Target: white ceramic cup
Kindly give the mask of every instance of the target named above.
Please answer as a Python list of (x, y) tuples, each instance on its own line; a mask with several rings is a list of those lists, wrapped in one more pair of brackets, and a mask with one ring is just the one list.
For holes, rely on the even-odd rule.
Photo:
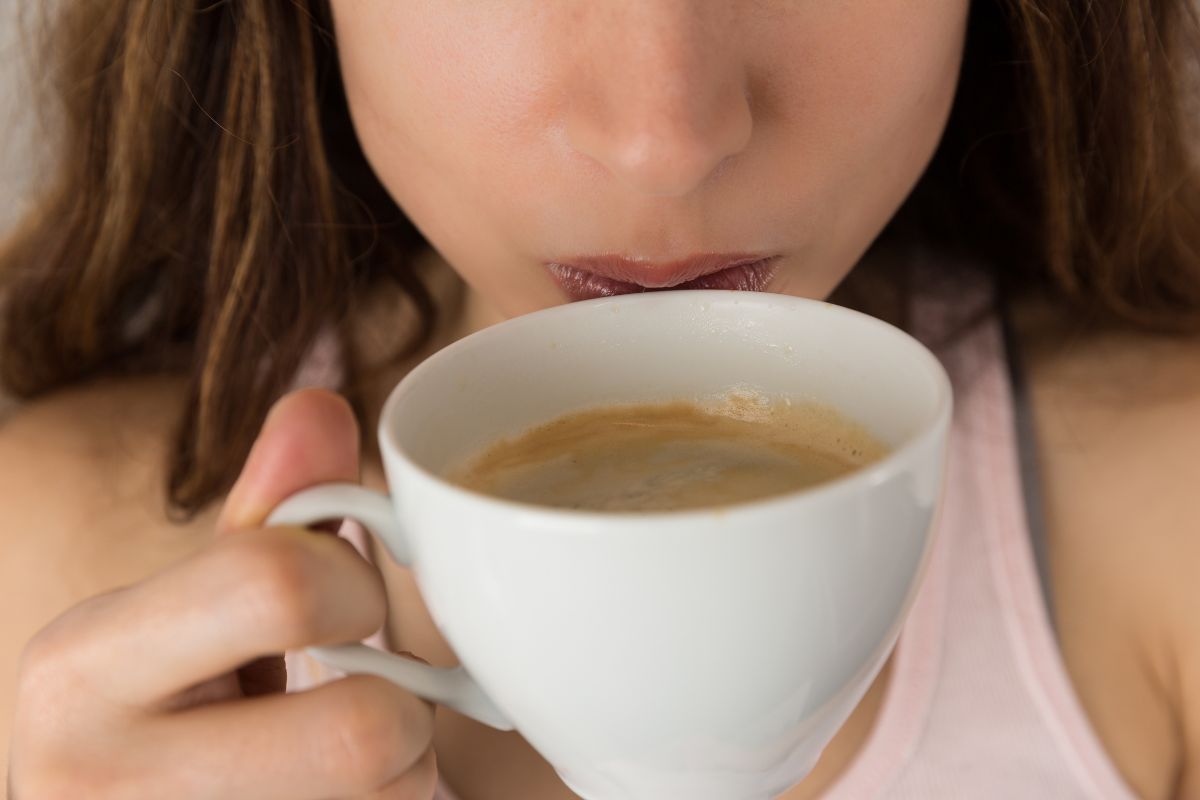
[[(744, 800), (773, 797), (804, 777), (871, 683), (894, 644), (930, 551), (932, 519), (939, 500), (952, 398), (948, 377), (934, 356), (907, 334), (872, 317), (829, 304), (776, 294), (694, 290), (623, 295), (568, 304), (510, 319), (460, 340), (421, 363), (398, 384), (383, 409), (379, 435), (391, 497), (351, 485), (327, 485), (300, 492), (274, 510), (271, 524), (308, 524), (337, 517), (354, 517), (381, 539), (397, 562), (411, 567), (435, 622), (462, 662), (458, 669), (432, 667), (357, 644), (312, 649), (312, 655), (344, 671), (373, 673), (497, 728), (519, 730), (576, 793), (591, 800)], [(823, 403), (860, 422), (894, 450), (882, 460), (820, 486), (719, 509), (637, 513), (583, 512), (512, 502), (461, 489), (439, 477), (445, 469), (488, 444), (572, 410), (604, 404), (714, 397), (735, 388)]]

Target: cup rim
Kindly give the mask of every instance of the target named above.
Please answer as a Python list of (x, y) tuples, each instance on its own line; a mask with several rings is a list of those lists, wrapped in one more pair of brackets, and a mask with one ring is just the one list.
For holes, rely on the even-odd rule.
[[(943, 364), (913, 335), (872, 315), (821, 300), (777, 293), (714, 289), (636, 293), (576, 301), (509, 318), (455, 341), (431, 355), (407, 373), (390, 392), (381, 411), (377, 431), (382, 451), (391, 453), (412, 470), (458, 500), (484, 507), (493, 514), (537, 514), (546, 521), (566, 525), (593, 525), (597, 522), (622, 523), (652, 521), (660, 525), (710, 520), (715, 516), (749, 515), (799, 503), (812, 504), (834, 500), (865, 485), (879, 485), (948, 429), (953, 407), (953, 389)], [(513, 328), (535, 324), (548, 317), (581, 313), (580, 308), (591, 309), (616, 304), (625, 305), (668, 302), (713, 302), (732, 299), (767, 306), (778, 304), (817, 307), (901, 338), (916, 354), (935, 384), (936, 400), (934, 410), (918, 430), (877, 461), (824, 482), (761, 498), (717, 506), (679, 509), (631, 511), (605, 511), (562, 508), (512, 500), (478, 492), (455, 484), (420, 464), (404, 450), (389, 422), (410, 386), (426, 372), (439, 367), (430, 363), (440, 356), (469, 346), (470, 341), (504, 325)]]

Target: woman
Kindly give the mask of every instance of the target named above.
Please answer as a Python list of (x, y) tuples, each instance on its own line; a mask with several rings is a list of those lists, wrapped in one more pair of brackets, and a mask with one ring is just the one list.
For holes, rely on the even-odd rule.
[[(262, 525), (273, 504), (297, 489), (333, 479), (382, 483), (369, 438), (383, 396), (407, 369), (446, 343), (501, 319), (603, 292), (686, 287), (677, 261), (706, 253), (775, 256), (766, 290), (849, 302), (925, 335), (953, 370), (960, 401), (938, 555), (894, 657), (810, 774), (783, 797), (1200, 797), (1200, 636), (1194, 624), (1200, 521), (1194, 452), (1200, 444), (1198, 190), (1188, 112), (1198, 28), (1188, 0), (1106, 3), (1023, 0), (874, 0), (858, 3), (392, 3), (385, 0), (205, 3), (118, 0), (69, 5), (53, 31), (50, 79), (62, 104), (59, 170), (2, 255), (6, 305), (0, 371), (23, 405), (0, 428), (0, 503), (6, 510), (2, 644), (12, 797), (219, 797), (560, 798), (571, 794), (519, 736), (485, 729), (369, 676), (317, 682), (296, 660), (285, 678), (280, 652), (382, 632), (388, 646), (454, 664), (406, 572), (381, 560), (375, 568), (337, 537)], [(620, 283), (561, 266), (595, 254), (631, 258)], [(1015, 409), (1004, 365), (1020, 352)]]

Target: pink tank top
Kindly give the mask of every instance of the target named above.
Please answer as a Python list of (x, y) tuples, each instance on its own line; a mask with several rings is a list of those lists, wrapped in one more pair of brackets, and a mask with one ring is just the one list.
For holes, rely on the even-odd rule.
[[(950, 441), (947, 483), (932, 561), (898, 642), (889, 684), (873, 729), (859, 752), (822, 800), (946, 800), (1012, 800), (1018, 798), (1133, 800), (1135, 796), (1104, 751), (1074, 693), (1058, 651), (1037, 570), (1022, 490), (1014, 403), (1000, 318), (993, 314), (937, 351), (955, 383), (956, 405)], [(954, 312), (977, 302), (990, 303), (990, 293), (975, 284), (953, 288), (950, 297), (927, 296), (914, 306), (915, 335), (934, 343), (955, 323)], [(319, 683), (337, 675), (303, 654), (288, 654), (289, 692)], [(342, 532), (366, 555), (361, 528), (348, 524)], [(434, 800), (455, 800), (450, 788), (442, 784)], [(379, 633), (370, 643), (384, 647)]]

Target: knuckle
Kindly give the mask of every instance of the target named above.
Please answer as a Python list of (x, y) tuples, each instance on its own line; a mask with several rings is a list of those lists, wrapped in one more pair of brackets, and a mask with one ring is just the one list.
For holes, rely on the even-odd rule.
[(276, 631), (288, 648), (300, 647), (320, 638), (320, 623), (317, 573), (320, 567), (315, 558), (297, 541), (282, 536), (241, 536), (241, 541), (229, 548), (229, 557), (233, 563), (231, 568), (246, 610), (261, 625)]
[(437, 789), (439, 775), (434, 748), (430, 746), (416, 763), (399, 778), (377, 792), (369, 796), (371, 800), (431, 800), (438, 796)]
[(19, 724), (26, 708), (54, 702), (64, 695), (71, 695), (69, 670), (65, 668), (66, 660), (58, 637), (41, 632), (26, 644), (18, 659), (15, 692), (16, 701), (14, 712)]
[(40, 629), (25, 643), (18, 660), (18, 681), (22, 689), (19, 695), (38, 687), (46, 689), (49, 684), (57, 685), (79, 674), (74, 665), (87, 659), (81, 652), (88, 646), (88, 631), (95, 627), (95, 616), (109, 600), (108, 596), (100, 595), (81, 602)]
[(68, 658), (71, 650), (69, 637), (64, 635), (62, 622), (57, 620), (36, 633), (25, 645), (20, 656), (18, 666), (18, 683), (24, 684), (41, 679), (47, 672), (51, 672)]
[(322, 728), (326, 731), (324, 754), (327, 769), (340, 781), (361, 791), (369, 791), (384, 785), (394, 778), (403, 766), (405, 754), (412, 745), (404, 729), (403, 716), (377, 691), (364, 690), (365, 681), (344, 693), (331, 713), (329, 723)]

